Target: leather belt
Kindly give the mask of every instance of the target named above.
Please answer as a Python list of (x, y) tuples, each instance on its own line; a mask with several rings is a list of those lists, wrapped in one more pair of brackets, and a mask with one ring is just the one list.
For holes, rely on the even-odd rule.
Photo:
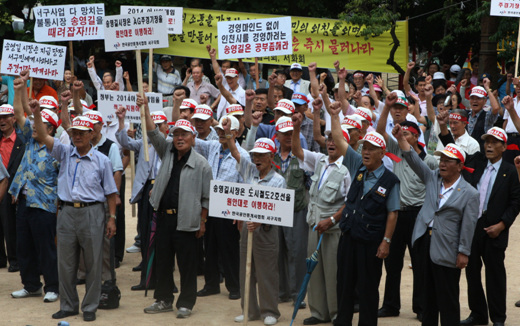
[(177, 209), (173, 208), (171, 209), (167, 209), (160, 211), (166, 214), (171, 215), (177, 214)]
[(149, 181), (151, 185), (152, 183), (152, 186), (155, 182), (155, 179), (149, 179), (148, 181)]
[(432, 228), (428, 227), (427, 230), (430, 237), (432, 234)]
[(400, 211), (417, 211), (421, 209), (423, 207), (421, 206), (402, 206), (401, 208), (400, 206)]
[(61, 205), (74, 207), (75, 208), (81, 208), (96, 205), (102, 203), (97, 201), (95, 202), (71, 202), (61, 201)]

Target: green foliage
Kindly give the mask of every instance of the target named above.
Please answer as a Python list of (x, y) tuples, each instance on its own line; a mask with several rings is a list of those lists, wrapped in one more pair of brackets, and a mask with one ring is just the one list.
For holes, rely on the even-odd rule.
[(397, 12), (394, 13), (391, 8), (392, 4), (388, 1), (358, 0), (353, 0), (345, 5), (345, 11), (341, 13), (338, 18), (352, 24), (363, 26), (364, 24), (365, 27), (360, 34), (367, 39), (372, 36), (377, 36), (391, 29), (392, 25), (400, 18), (400, 14)]

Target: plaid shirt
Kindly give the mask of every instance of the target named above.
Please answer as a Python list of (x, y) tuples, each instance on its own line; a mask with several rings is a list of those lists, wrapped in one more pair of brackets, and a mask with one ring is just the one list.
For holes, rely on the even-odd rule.
[(301, 134), (303, 135), (307, 142), (310, 151), (316, 152), (320, 152), (320, 147), (318, 143), (314, 141), (313, 132), (313, 120), (305, 116), (301, 125)]
[(287, 160), (283, 160), (280, 150), (279, 148), (275, 155), (279, 157), (281, 162), (281, 164), (280, 168), (283, 174), (284, 173), (287, 171), (287, 170), (290, 164), (291, 160), (293, 156), (292, 152), (290, 152), (286, 159)]
[[(212, 169), (213, 178), (216, 180), (232, 182), (243, 183), (244, 181), (241, 176), (236, 170), (237, 162), (230, 153), (228, 150), (223, 154), (220, 153), (223, 151), (222, 146), (219, 141), (213, 140), (202, 141), (197, 138), (194, 149), (208, 160), (208, 162)], [(237, 147), (241, 156), (241, 160), (246, 160), (250, 161), (250, 157), (249, 153), (237, 144)]]

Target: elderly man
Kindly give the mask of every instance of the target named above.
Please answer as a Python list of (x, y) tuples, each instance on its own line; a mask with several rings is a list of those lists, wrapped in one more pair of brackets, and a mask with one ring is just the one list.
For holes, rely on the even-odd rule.
[[(177, 318), (186, 318), (190, 316), (197, 297), (197, 239), (204, 235), (209, 203), (210, 182), (212, 178), (211, 168), (204, 157), (192, 150), (195, 140), (195, 130), (188, 120), (178, 120), (173, 128), (173, 140), (166, 140), (154, 123), (151, 117), (146, 99), (138, 96), (137, 105), (145, 105), (145, 113), (149, 139), (162, 161), (150, 198), (150, 202), (154, 209), (157, 217), (156, 246), (156, 273), (157, 281), (154, 296), (156, 300), (152, 305), (144, 309), (144, 313), (157, 313), (173, 311), (174, 289), (173, 274), (174, 260), (172, 256), (176, 256), (181, 279), (181, 291), (176, 304), (177, 310)], [(189, 191), (180, 186), (190, 184)]]
[[(471, 155), (481, 150), (478, 142), (472, 137), (470, 135), (466, 129), (468, 122), (468, 115), (467, 111), (460, 109), (454, 109), (451, 113), (446, 111), (438, 114), (436, 118), (439, 124), (441, 132), (439, 138), (445, 146), (447, 144), (446, 137), (453, 137), (454, 143), (462, 149), (466, 153)], [(447, 125), (449, 121), (450, 130), (448, 130)]]
[[(183, 85), (188, 87), (190, 90), (190, 99), (194, 100), (199, 104), (207, 104), (218, 103), (220, 99), (220, 94), (218, 89), (209, 82), (203, 80), (204, 75), (202, 70), (202, 66), (197, 66), (190, 69), (191, 73), (187, 72), (186, 76), (192, 76), (192, 81), (186, 83), (186, 78)], [(211, 108), (214, 109), (214, 107)]]
[(300, 63), (293, 63), (290, 68), (289, 74), (292, 79), (285, 82), (284, 86), (287, 87), (294, 92), (304, 93), (305, 94), (309, 94), (310, 82), (301, 78), (303, 73), (303, 69)]
[(197, 132), (197, 138), (204, 140), (216, 140), (219, 138), (215, 130), (212, 126), (213, 120), (213, 112), (209, 106), (202, 104), (195, 107), (195, 112), (192, 117), (193, 124)]
[[(112, 90), (116, 85), (114, 85), (114, 78), (110, 72), (105, 72), (102, 79), (97, 75), (94, 63), (95, 61), (95, 57), (90, 55), (87, 65), (88, 72), (96, 90)], [(123, 69), (121, 61), (117, 60), (115, 63), (116, 68), (116, 72), (115, 83), (117, 83), (117, 87), (115, 90), (124, 91)]]
[[(228, 85), (226, 89), (236, 100), (240, 104), (244, 106), (246, 102), (245, 93), (244, 89), (238, 84), (238, 72), (235, 68), (231, 68), (226, 70), (225, 75), (225, 79)], [(224, 115), (224, 110), (231, 104), (225, 99), (221, 98), (216, 113), (216, 117), (219, 118)], [(222, 84), (217, 82), (219, 89), (226, 87)]]
[(172, 96), (174, 88), (182, 84), (182, 81), (180, 77), (179, 71), (177, 71), (173, 65), (172, 57), (168, 55), (163, 55), (160, 59), (160, 64), (154, 63), (154, 72), (156, 72), (158, 81), (157, 86), (157, 90), (165, 96)]
[[(95, 320), (101, 292), (103, 249), (103, 238), (105, 234), (110, 238), (116, 234), (115, 218), (117, 189), (112, 172), (112, 167), (109, 158), (93, 148), (91, 144), (93, 125), (90, 119), (83, 117), (79, 117), (74, 120), (70, 129), (71, 136), (74, 146), (61, 144), (58, 140), (49, 135), (41, 117), (39, 106), (36, 101), (30, 101), (30, 106), (34, 116), (34, 127), (37, 134), (35, 140), (46, 145), (47, 149), (55, 159), (61, 163), (60, 172), (58, 176), (58, 197), (61, 202), (57, 225), (58, 268), (60, 280), (60, 310), (51, 316), (55, 319), (61, 319), (78, 314), (79, 308), (79, 301), (76, 286), (77, 274), (80, 252), (83, 252), (86, 274), (86, 293), (82, 304), (83, 318), (86, 322)], [(108, 201), (109, 216), (108, 221), (105, 216), (104, 201)], [(62, 111), (62, 118), (68, 113)]]
[(336, 148), (342, 155), (346, 153), (343, 163), (349, 170), (353, 182), (350, 187), (339, 224), (342, 233), (338, 247), (338, 278), (337, 282), (338, 312), (335, 325), (351, 325), (354, 311), (354, 301), (356, 287), (359, 292), (359, 325), (377, 325), (377, 316), (379, 297), (378, 289), (381, 276), (383, 259), (387, 258), (397, 218), (397, 212), (400, 207), (399, 202), (399, 179), (385, 167), (382, 160), (385, 155), (386, 144), (383, 137), (375, 132), (367, 133), (361, 142), (363, 146), (361, 154), (354, 151), (348, 144), (341, 129), (338, 115), (341, 109), (341, 104), (336, 102), (327, 108), (331, 116), (332, 134)]
[(454, 144), (448, 144), (444, 150), (435, 152), (440, 158), (439, 169), (432, 171), (420, 158), (416, 151), (412, 150), (403, 133), (402, 127), (398, 125), (393, 129), (393, 135), (397, 140), (404, 157), (412, 169), (426, 186), (425, 201), (417, 217), (412, 236), (412, 246), (416, 246), (424, 262), (424, 301), (422, 326), (438, 325), (440, 316), (441, 325), (458, 325), (460, 320), (459, 285), (461, 270), (467, 266), (478, 216), (479, 192), (461, 177), (461, 171), (468, 168), (464, 166), (466, 156), (461, 147)]
[[(57, 92), (51, 87), (47, 84), (47, 80), (45, 79), (37, 78), (33, 78), (32, 91), (33, 92), (31, 96), (31, 98), (33, 98), (39, 100), (43, 97), (46, 96), (51, 96), (57, 100), (58, 98)], [(27, 88), (27, 92), (29, 93), (31, 88)]]

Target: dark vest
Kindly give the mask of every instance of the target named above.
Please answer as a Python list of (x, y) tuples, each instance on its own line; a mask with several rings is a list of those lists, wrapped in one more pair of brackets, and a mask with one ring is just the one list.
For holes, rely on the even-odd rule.
[[(363, 183), (365, 171), (358, 170), (351, 185), (344, 208), (340, 225), (342, 232), (350, 231), (352, 237), (357, 240), (368, 241), (382, 241), (385, 232), (387, 216), (386, 201), (388, 196), (395, 185), (399, 183), (399, 179), (391, 172), (385, 169), (384, 173), (366, 195), (363, 195)], [(386, 189), (383, 194), (377, 190), (381, 188)]]
[(485, 128), (485, 126), (486, 112), (482, 109), (478, 117), (472, 132), (470, 136), (474, 138), (479, 143), (481, 152), (484, 152), (484, 140), (481, 139), (481, 136), (486, 133)]
[(109, 153), (111, 146), (114, 142), (106, 138), (104, 144), (100, 146), (98, 146), (97, 150), (102, 153), (106, 156), (109, 157)]

